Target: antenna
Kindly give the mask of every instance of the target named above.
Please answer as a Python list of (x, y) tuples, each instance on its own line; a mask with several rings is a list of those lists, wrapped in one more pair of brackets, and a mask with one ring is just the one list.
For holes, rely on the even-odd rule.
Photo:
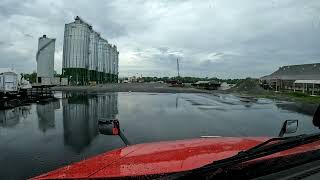
[(179, 65), (179, 59), (177, 57), (177, 67), (178, 77), (180, 77), (180, 73), (179, 70), (180, 72)]

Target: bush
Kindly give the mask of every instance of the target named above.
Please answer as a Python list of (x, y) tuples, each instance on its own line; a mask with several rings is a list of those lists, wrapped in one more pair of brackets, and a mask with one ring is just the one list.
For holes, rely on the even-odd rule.
[(306, 94), (301, 92), (292, 92), (288, 94), (295, 97), (308, 97), (310, 96)]

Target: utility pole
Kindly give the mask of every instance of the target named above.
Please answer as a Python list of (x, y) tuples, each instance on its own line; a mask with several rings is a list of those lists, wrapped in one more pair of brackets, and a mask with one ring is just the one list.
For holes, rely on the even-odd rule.
[(180, 77), (179, 66), (179, 59), (177, 57), (177, 67), (178, 77)]

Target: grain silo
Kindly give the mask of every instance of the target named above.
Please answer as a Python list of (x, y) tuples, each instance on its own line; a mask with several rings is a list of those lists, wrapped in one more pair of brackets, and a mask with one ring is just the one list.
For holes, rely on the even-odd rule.
[(44, 83), (41, 81), (51, 82), (51, 80), (54, 76), (54, 63), (55, 43), (55, 39), (51, 39), (46, 37), (46, 35), (43, 35), (43, 36), (39, 38), (38, 45), (38, 50), (36, 55), (37, 67), (37, 82), (40, 83)]
[(115, 52), (114, 47), (108, 44), (108, 41), (101, 37), (100, 34), (94, 31), (91, 25), (90, 25), (77, 16), (74, 22), (65, 25), (64, 39), (63, 56), (63, 66), (62, 70), (64, 77), (68, 78), (70, 83), (76, 85), (85, 85), (92, 82), (102, 83), (109, 82), (114, 78), (114, 74), (113, 70), (115, 65)]
[(99, 34), (96, 32), (92, 30), (90, 33), (89, 53), (89, 66), (88, 64), (89, 70), (89, 80), (92, 81), (97, 81), (97, 77), (98, 63), (98, 48)]
[(118, 75), (119, 69), (118, 71), (119, 65), (119, 51), (116, 51), (116, 57), (115, 70), (116, 68), (115, 73), (115, 81), (117, 84), (118, 80)]
[(107, 43), (105, 47), (106, 49), (106, 53), (105, 68), (105, 76), (106, 82), (110, 82), (110, 73), (109, 68), (110, 70), (110, 63), (109, 65), (110, 59), (110, 54), (109, 56), (110, 52), (109, 43)]
[(112, 45), (110, 44), (108, 44), (108, 78), (110, 83), (112, 79), (111, 69), (112, 67), (112, 61), (111, 63), (112, 59), (111, 56), (112, 58)]
[(68, 77), (71, 84), (82, 85), (87, 84), (88, 80), (88, 76), (89, 54), (89, 44), (90, 38), (91, 26), (85, 22), (77, 16), (74, 22), (65, 25), (64, 39), (63, 56), (63, 67), (62, 71), (64, 76)]
[(110, 65), (109, 71), (110, 73), (110, 81), (113, 82), (113, 58), (114, 50), (112, 45), (110, 45), (110, 55), (109, 53), (110, 59), (109, 63)]
[(104, 57), (105, 55), (103, 49), (104, 44), (104, 40), (101, 38), (99, 38), (98, 43), (98, 69), (97, 67), (98, 71), (97, 73), (98, 75), (98, 81), (99, 83), (103, 83), (104, 71)]
[(112, 82), (115, 82), (115, 72), (116, 68), (115, 70), (116, 62), (116, 57), (117, 47), (114, 45), (113, 44), (112, 51), (112, 63), (111, 68), (112, 66), (111, 70), (112, 78)]
[(104, 71), (104, 75), (103, 73), (104, 77), (104, 83), (108, 82), (107, 72), (108, 70), (108, 58), (109, 60), (108, 55), (108, 41), (106, 40), (104, 40), (103, 47), (103, 51), (104, 57), (103, 61)]

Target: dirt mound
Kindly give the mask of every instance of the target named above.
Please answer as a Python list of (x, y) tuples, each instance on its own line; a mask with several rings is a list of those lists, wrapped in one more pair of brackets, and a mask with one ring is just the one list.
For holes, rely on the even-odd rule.
[(259, 80), (250, 78), (246, 78), (238, 83), (237, 85), (230, 89), (231, 91), (236, 92), (242, 92), (253, 93), (257, 94), (264, 93), (265, 91), (259, 84)]

